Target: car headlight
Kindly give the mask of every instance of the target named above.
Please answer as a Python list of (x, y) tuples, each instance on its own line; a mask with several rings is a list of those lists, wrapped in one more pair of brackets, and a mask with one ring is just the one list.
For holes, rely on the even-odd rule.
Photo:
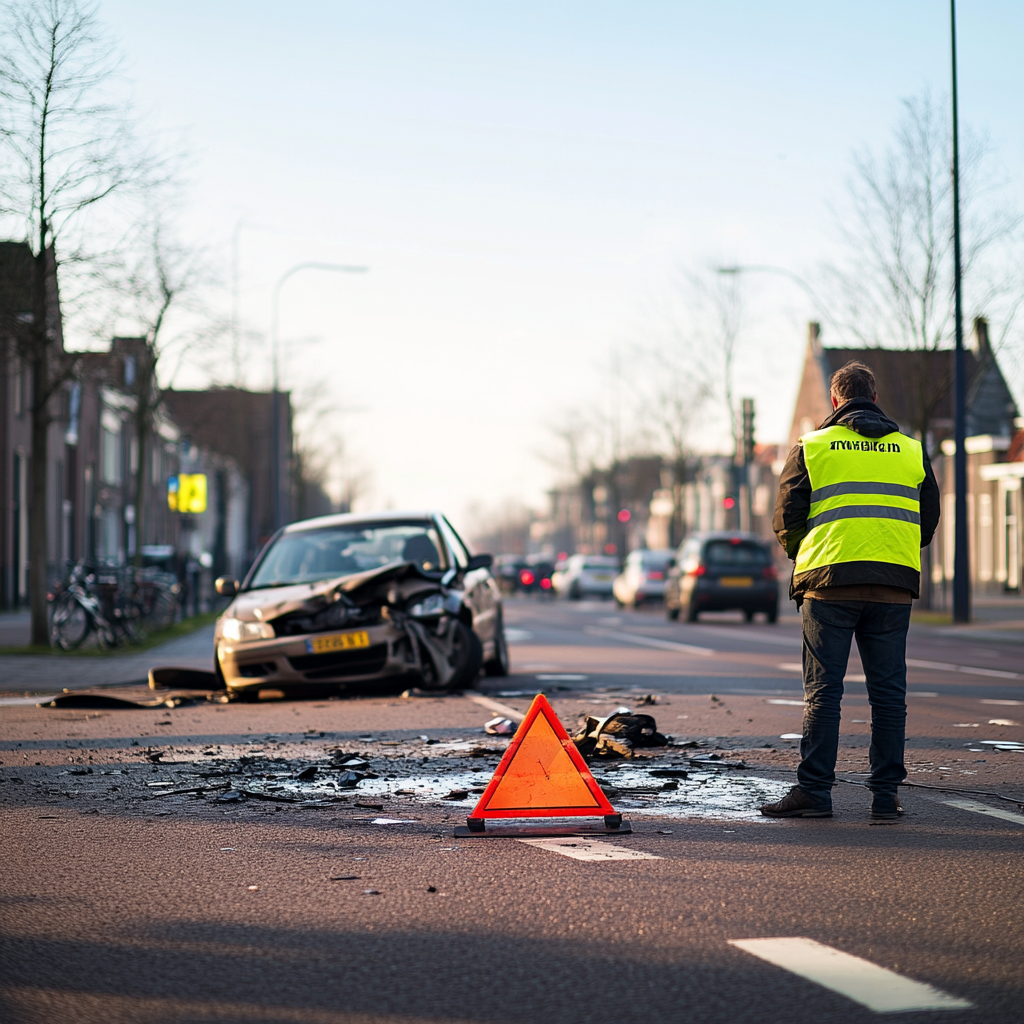
[(243, 642), (262, 639), (272, 639), (276, 636), (273, 627), (268, 623), (243, 621), (236, 618), (228, 618), (223, 621), (222, 628), (222, 634), (226, 639), (238, 642)]
[(445, 608), (445, 603), (443, 595), (439, 593), (435, 593), (430, 595), (423, 600), (415, 604), (408, 609), (408, 614), (413, 617), (424, 617), (441, 614)]

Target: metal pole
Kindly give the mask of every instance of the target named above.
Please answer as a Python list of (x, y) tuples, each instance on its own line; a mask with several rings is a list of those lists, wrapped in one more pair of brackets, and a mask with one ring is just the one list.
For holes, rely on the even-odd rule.
[(955, 512), (953, 602), (953, 621), (963, 623), (970, 621), (970, 593), (967, 506), (967, 457), (965, 449), (966, 421), (966, 378), (963, 342), (962, 309), (959, 178), (958, 103), (955, 0), (950, 0), (952, 89), (952, 161), (955, 337), (954, 366), (954, 437), (956, 448), (954, 459)]
[(304, 262), (293, 266), (283, 273), (274, 286), (271, 299), (271, 339), (272, 381), (271, 419), (272, 440), (271, 445), (274, 525), (275, 530), (285, 525), (281, 431), (281, 404), (279, 362), (279, 311), (280, 293), (283, 286), (294, 274), (307, 269), (352, 273), (365, 273), (369, 268), (365, 266), (339, 265), (317, 262)]

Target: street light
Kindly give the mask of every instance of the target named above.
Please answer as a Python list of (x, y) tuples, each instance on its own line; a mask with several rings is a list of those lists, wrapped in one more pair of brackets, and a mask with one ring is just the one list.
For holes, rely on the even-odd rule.
[(283, 525), (284, 516), (282, 496), (282, 460), (280, 430), (279, 325), (280, 292), (285, 283), (293, 276), (302, 270), (317, 270), (348, 273), (366, 273), (369, 268), (365, 266), (342, 265), (319, 262), (303, 262), (293, 266), (283, 273), (275, 284), (272, 293), (271, 318), (272, 392), (272, 470), (274, 494), (274, 526), (275, 530)]
[(821, 300), (809, 283), (799, 275), (783, 267), (768, 265), (736, 265), (718, 267), (716, 272), (722, 275), (738, 275), (744, 273), (772, 273), (787, 277), (805, 291), (817, 308), (836, 330), (837, 334), (842, 334), (841, 329), (828, 312), (827, 307)]

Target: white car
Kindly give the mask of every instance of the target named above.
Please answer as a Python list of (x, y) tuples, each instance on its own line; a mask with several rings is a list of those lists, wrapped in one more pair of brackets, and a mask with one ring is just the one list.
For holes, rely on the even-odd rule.
[(664, 597), (665, 582), (669, 567), (676, 552), (669, 550), (660, 550), (638, 549), (628, 554), (622, 573), (614, 580), (613, 591), (616, 602), (621, 606), (637, 606), (649, 601), (662, 601)]
[(605, 556), (574, 554), (568, 559), (565, 568), (555, 573), (552, 578), (553, 586), (559, 595), (574, 600), (578, 600), (587, 597), (599, 597), (603, 598), (612, 596), (614, 579), (619, 569), (619, 562), (615, 557)]

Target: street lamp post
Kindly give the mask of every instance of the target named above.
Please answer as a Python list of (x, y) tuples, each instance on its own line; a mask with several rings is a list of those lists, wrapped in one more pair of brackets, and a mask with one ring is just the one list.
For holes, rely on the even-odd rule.
[(954, 289), (955, 344), (954, 361), (954, 439), (956, 448), (954, 458), (955, 521), (954, 542), (953, 622), (968, 622), (970, 618), (970, 596), (967, 509), (967, 464), (965, 446), (966, 422), (966, 387), (962, 321), (962, 310), (959, 179), (958, 106), (955, 0), (950, 0), (952, 96), (952, 158)]
[(271, 317), (272, 398), (271, 412), (272, 446), (272, 471), (274, 518), (274, 530), (284, 525), (284, 516), (282, 485), (283, 481), (282, 466), (279, 355), (279, 310), (281, 289), (292, 276), (303, 270), (317, 270), (348, 273), (365, 273), (369, 267), (315, 262), (304, 262), (292, 266), (279, 277), (272, 290)]
[(842, 333), (838, 325), (828, 312), (827, 306), (823, 303), (809, 283), (799, 275), (783, 267), (768, 265), (736, 265), (717, 267), (717, 273), (724, 275), (738, 275), (744, 273), (768, 273), (780, 275), (788, 278), (800, 287), (820, 310), (823, 317), (827, 319), (840, 335)]

